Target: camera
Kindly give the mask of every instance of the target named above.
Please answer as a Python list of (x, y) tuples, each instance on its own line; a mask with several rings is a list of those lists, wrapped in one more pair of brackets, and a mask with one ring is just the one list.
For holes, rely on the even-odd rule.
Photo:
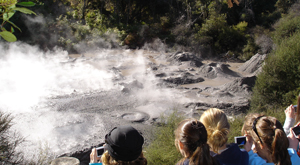
[(235, 142), (236, 144), (237, 142), (238, 146), (242, 146), (246, 144), (246, 136), (239, 136), (237, 137), (233, 137), (235, 138)]
[(300, 134), (300, 125), (298, 126), (296, 126), (292, 128), (294, 135), (297, 136)]
[(297, 112), (297, 105), (293, 105), (295, 112)]
[(101, 157), (104, 152), (104, 146), (100, 146), (102, 147), (97, 147), (96, 149), (97, 153), (97, 157)]

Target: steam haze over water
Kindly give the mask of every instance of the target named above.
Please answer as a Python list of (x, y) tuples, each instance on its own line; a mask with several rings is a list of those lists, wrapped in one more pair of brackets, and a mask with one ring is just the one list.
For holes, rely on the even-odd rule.
[[(26, 140), (20, 147), (24, 152), (26, 157), (36, 156), (41, 148), (49, 148), (51, 153), (55, 155), (98, 144), (110, 128), (107, 125), (111, 126), (121, 124), (118, 120), (118, 116), (124, 115), (122, 111), (130, 113), (131, 115), (132, 107), (135, 107), (141, 112), (135, 115), (158, 116), (170, 106), (165, 101), (171, 102), (175, 95), (170, 91), (166, 89), (162, 91), (155, 87), (156, 80), (154, 75), (147, 69), (144, 61), (143, 52), (135, 52), (124, 50), (110, 50), (104, 49), (88, 54), (84, 57), (73, 58), (68, 56), (68, 52), (58, 49), (50, 52), (42, 52), (36, 47), (19, 42), (8, 44), (0, 44), (0, 109), (5, 112), (11, 113), (14, 118), (13, 123), (13, 129), (18, 131)], [(143, 84), (143, 89), (132, 96), (125, 96), (120, 92), (124, 87), (121, 83), (134, 81), (135, 79)], [(123, 68), (122, 73), (117, 73), (114, 67)], [(147, 113), (147, 108), (154, 108), (157, 110), (152, 110)], [(156, 104), (150, 103), (159, 100), (160, 103)], [(115, 118), (113, 120), (107, 119), (107, 116)], [(111, 120), (109, 124), (106, 120)], [(124, 74), (126, 78), (122, 77)]]
[[(243, 63), (235, 63), (217, 62), (199, 59), (196, 55), (187, 53), (170, 53), (141, 50), (111, 49), (99, 49), (81, 54), (68, 54), (65, 50), (57, 49), (46, 52), (39, 50), (36, 46), (32, 46), (19, 42), (15, 43), (0, 43), (0, 110), (11, 114), (13, 118), (13, 129), (20, 133), (25, 139), (24, 143), (20, 145), (17, 149), (24, 152), (26, 158), (30, 160), (36, 158), (41, 151), (48, 151), (47, 155), (56, 156), (66, 153), (70, 153), (94, 146), (104, 141), (104, 137), (113, 127), (130, 124), (142, 132), (145, 137), (147, 144), (152, 134), (153, 123), (159, 121), (161, 115), (167, 115), (176, 110), (184, 116), (198, 118), (203, 111), (211, 107), (221, 108), (226, 113), (235, 115), (247, 110), (249, 103), (248, 99), (251, 94), (251, 84), (254, 84), (255, 77), (250, 73), (237, 70)], [(181, 57), (192, 57), (191, 60), (177, 60)], [(163, 51), (163, 44), (159, 42), (155, 44)], [(244, 67), (249, 68), (247, 63)]]

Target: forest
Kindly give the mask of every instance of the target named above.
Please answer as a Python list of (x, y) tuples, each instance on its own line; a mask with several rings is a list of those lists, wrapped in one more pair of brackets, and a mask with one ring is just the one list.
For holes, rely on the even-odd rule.
[(16, 29), (15, 34), (19, 40), (34, 44), (40, 44), (41, 49), (51, 49), (56, 46), (63, 47), (71, 53), (81, 53), (83, 42), (86, 49), (94, 47), (109, 47), (113, 48), (123, 46), (127, 48), (135, 49), (142, 48), (145, 43), (149, 43), (158, 38), (161, 42), (167, 44), (170, 50), (177, 51), (179, 50), (190, 51), (197, 54), (203, 58), (208, 58), (224, 56), (227, 58), (232, 57), (238, 58), (242, 60), (247, 60), (259, 51), (262, 54), (271, 52), (272, 46), (271, 32), (274, 31), (273, 24), (286, 14), (288, 10), (297, 0), (221, 0), (156, 0), (150, 1), (128, 0), (52, 0), (48, 1), (36, 0), (32, 0), (37, 5), (29, 8), (37, 14), (24, 17), (24, 15), (19, 14), (12, 18), (12, 22), (14, 22), (22, 29), (22, 33)]

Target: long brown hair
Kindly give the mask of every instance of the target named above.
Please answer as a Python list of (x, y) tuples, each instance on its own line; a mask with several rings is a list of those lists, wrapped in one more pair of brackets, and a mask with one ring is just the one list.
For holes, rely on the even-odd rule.
[(257, 118), (256, 125), (254, 121), (253, 128), (255, 128), (256, 128), (257, 132), (254, 131), (254, 129), (251, 132), (252, 137), (255, 143), (259, 142), (259, 141), (267, 146), (268, 150), (271, 154), (273, 163), (277, 165), (291, 165), (291, 162), (289, 154), (287, 148), (288, 150), (289, 145), (289, 141), (284, 131), (283, 131), (281, 123), (273, 117), (265, 116), (259, 116), (261, 117)]
[(186, 158), (181, 159), (178, 164), (183, 164), (184, 160), (189, 157), (189, 164), (192, 165), (198, 165), (202, 164), (209, 165), (215, 165), (216, 163), (213, 157), (210, 156), (210, 153), (209, 146), (207, 143), (207, 132), (204, 125), (199, 121), (195, 119), (186, 119), (179, 123), (179, 124), (177, 128), (174, 133), (175, 133), (175, 144), (178, 150), (179, 148), (179, 143), (180, 141), (183, 145), (183, 152), (185, 152), (185, 154)]
[(296, 119), (296, 123), (300, 122), (300, 96), (299, 94), (297, 101), (297, 106), (296, 110), (297, 108), (296, 116), (295, 121)]

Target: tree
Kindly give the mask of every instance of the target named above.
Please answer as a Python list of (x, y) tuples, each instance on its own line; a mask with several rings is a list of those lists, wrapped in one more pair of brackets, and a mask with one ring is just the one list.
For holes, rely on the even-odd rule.
[[(17, 39), (13, 33), (14, 32), (14, 28), (16, 28), (21, 31), (21, 29), (12, 22), (8, 20), (18, 11), (27, 14), (35, 14), (34, 12), (24, 7), (30, 7), (35, 5), (35, 3), (31, 2), (23, 2), (17, 3), (17, 0), (0, 0), (0, 19), (2, 19), (3, 20), (1, 25), (0, 26), (0, 31), (1, 29), (0, 35), (2, 38), (9, 42), (15, 42)], [(8, 27), (11, 29), (9, 30), (7, 30), (7, 23), (8, 23), (12, 26)], [(25, 6), (23, 7), (16, 7), (16, 5), (21, 6)]]

